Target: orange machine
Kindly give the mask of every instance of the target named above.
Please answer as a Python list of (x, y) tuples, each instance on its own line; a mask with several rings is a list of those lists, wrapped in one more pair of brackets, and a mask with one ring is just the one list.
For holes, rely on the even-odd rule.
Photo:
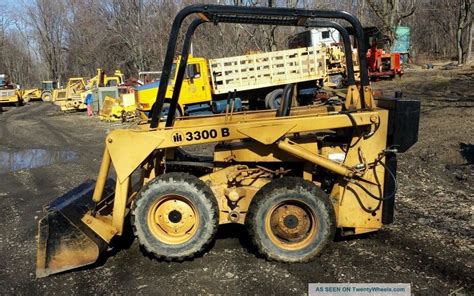
[(369, 76), (372, 79), (376, 79), (380, 77), (387, 77), (394, 78), (398, 74), (400, 77), (403, 73), (401, 68), (400, 53), (394, 53), (386, 52), (382, 49), (377, 47), (377, 40), (373, 38), (372, 43), (370, 50), (367, 53)]

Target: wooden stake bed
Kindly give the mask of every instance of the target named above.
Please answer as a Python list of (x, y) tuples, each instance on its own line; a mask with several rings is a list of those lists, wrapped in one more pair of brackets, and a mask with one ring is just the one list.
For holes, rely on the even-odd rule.
[(235, 91), (241, 91), (299, 82), (323, 79), (326, 75), (326, 50), (319, 46), (270, 52), (208, 60), (211, 74), (213, 94), (221, 94)]

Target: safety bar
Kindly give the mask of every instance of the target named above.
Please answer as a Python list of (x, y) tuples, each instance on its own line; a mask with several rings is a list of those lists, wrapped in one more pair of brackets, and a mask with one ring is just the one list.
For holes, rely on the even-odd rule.
[[(220, 22), (227, 23), (238, 23), (272, 25), (308, 27), (310, 21), (316, 18), (324, 18), (328, 19), (332, 18), (343, 19), (349, 22), (354, 29), (357, 42), (359, 47), (358, 51), (360, 67), (361, 86), (369, 86), (369, 81), (367, 69), (366, 50), (364, 42), (364, 33), (359, 20), (349, 13), (341, 11), (311, 10), (280, 8), (254, 7), (213, 5), (190, 5), (181, 10), (174, 19), (170, 34), (159, 86), (154, 108), (152, 110), (151, 128), (157, 128), (165, 99), (166, 91), (169, 81), (177, 43), (179, 31), (184, 20), (189, 14), (198, 14), (204, 22), (212, 22), (216, 24)], [(166, 126), (171, 126), (174, 118), (175, 108), (170, 107)], [(177, 106), (177, 99), (179, 98), (180, 88), (174, 88), (172, 105)], [(176, 75), (176, 84), (181, 84), (184, 77), (184, 71), (180, 76)], [(365, 108), (364, 94), (362, 91), (362, 107)], [(183, 44), (183, 52), (190, 50), (185, 48)], [(194, 27), (193, 32), (199, 24), (195, 23)]]

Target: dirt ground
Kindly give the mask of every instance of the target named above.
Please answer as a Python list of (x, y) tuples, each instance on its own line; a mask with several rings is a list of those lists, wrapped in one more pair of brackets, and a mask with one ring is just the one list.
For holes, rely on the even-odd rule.
[(375, 82), (373, 86), (391, 95), (395, 90), (402, 90), (406, 97), (419, 98), (423, 104), (418, 143), (409, 151), (399, 156), (399, 189), (396, 208), (396, 221), (375, 234), (353, 238), (337, 239), (321, 256), (311, 263), (290, 265), (265, 261), (257, 256), (249, 244), (245, 229), (238, 227), (221, 227), (214, 245), (202, 257), (180, 263), (168, 263), (151, 259), (142, 252), (136, 240), (124, 242), (123, 248), (115, 251), (93, 267), (64, 273), (41, 279), (35, 279), (36, 225), (38, 218), (42, 216), (42, 206), (88, 179), (96, 178), (106, 133), (121, 124), (102, 123), (97, 119), (89, 119), (84, 113), (62, 114), (50, 103), (33, 102), (21, 108), (8, 107), (0, 116), (0, 188), (0, 294), (156, 294), (160, 295), (189, 294), (303, 294), (308, 292), (308, 283), (325, 282), (392, 282), (411, 283), (412, 292), (417, 295), (473, 295), (474, 205), (474, 69), (435, 70), (410, 70), (400, 80)]

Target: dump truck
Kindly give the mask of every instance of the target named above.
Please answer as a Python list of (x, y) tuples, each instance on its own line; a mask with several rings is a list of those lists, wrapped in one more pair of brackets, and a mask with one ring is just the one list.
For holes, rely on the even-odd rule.
[(2, 111), (4, 105), (11, 105), (13, 104), (18, 107), (23, 106), (23, 103), (22, 94), (20, 90), (18, 85), (11, 83), (7, 75), (3, 74), (0, 74), (0, 111)]
[[(300, 89), (307, 87), (315, 87), (322, 84), (326, 74), (326, 66), (325, 49), (319, 46), (294, 49), (221, 58), (208, 60), (202, 57), (189, 56), (185, 81), (182, 87), (177, 109), (180, 115), (189, 114), (218, 113), (224, 112), (229, 95), (233, 98), (235, 109), (240, 110), (243, 101), (248, 102), (251, 109), (257, 108), (259, 103), (270, 109), (278, 108), (284, 85), (288, 83), (296, 83)], [(150, 112), (158, 90), (159, 81), (137, 87), (136, 92), (138, 107), (142, 112)], [(175, 83), (176, 70), (174, 65), (171, 82), (167, 89), (167, 100), (170, 101)], [(179, 64), (179, 57), (173, 65)]]
[[(94, 263), (125, 230), (126, 220), (130, 222), (142, 250), (160, 260), (173, 261), (189, 260), (205, 252), (214, 240), (219, 225), (235, 223), (246, 226), (252, 242), (260, 254), (269, 260), (291, 263), (309, 261), (329, 247), (337, 229), (343, 236), (374, 232), (393, 221), (396, 190), (397, 153), (406, 152), (417, 140), (420, 106), (418, 100), (386, 97), (374, 100), (367, 70), (366, 48), (362, 42), (364, 35), (360, 22), (351, 14), (339, 11), (211, 5), (190, 5), (178, 12), (172, 25), (157, 96), (150, 120), (131, 129), (115, 129), (105, 137), (103, 156), (96, 181), (87, 181), (47, 205), (38, 225), (36, 276), (41, 277)], [(354, 27), (359, 45), (360, 83), (356, 84), (352, 60), (348, 59), (348, 85), (345, 96), (319, 105), (293, 106), (292, 102), (298, 95), (295, 91), (297, 82), (284, 85), (280, 109), (236, 112), (228, 102), (225, 113), (200, 116), (177, 117), (176, 113), (187, 67), (186, 57), (174, 64), (178, 40), (183, 40), (180, 56), (188, 57), (193, 32), (202, 24), (240, 23), (260, 25), (316, 27), (322, 19), (329, 24), (338, 25), (332, 19), (343, 19)], [(214, 150), (211, 156), (194, 155), (187, 149), (208, 143)], [(192, 18), (183, 38), (177, 38), (185, 18)], [(170, 102), (167, 97), (171, 80), (174, 84)], [(170, 104), (167, 116), (162, 115), (166, 102)]]
[(52, 94), (55, 89), (58, 89), (58, 82), (56, 81), (42, 81), (42, 83), (41, 88), (29, 89), (24, 90), (22, 95), (23, 101), (27, 102), (31, 100), (41, 100), (47, 102), (51, 101), (52, 97)]
[(88, 80), (83, 77), (75, 77), (69, 78), (66, 87), (63, 89), (57, 89), (53, 91), (52, 101), (61, 108), (61, 111), (67, 112), (85, 110), (86, 106), (84, 102), (86, 95), (86, 91), (94, 88), (108, 86), (118, 86), (124, 82), (124, 75), (120, 70), (116, 70), (112, 76), (107, 76), (102, 69), (98, 68), (96, 76)]

